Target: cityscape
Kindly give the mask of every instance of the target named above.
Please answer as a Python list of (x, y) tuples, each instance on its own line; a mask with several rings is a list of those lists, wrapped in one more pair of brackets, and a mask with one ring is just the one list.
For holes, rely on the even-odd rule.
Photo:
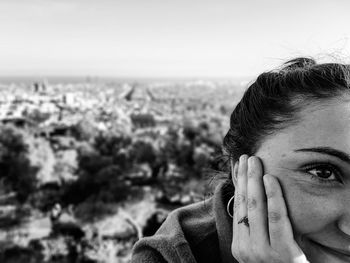
[(86, 78), (77, 82), (61, 81), (52, 82), (44, 79), (22, 82), (0, 81), (0, 170), (0, 262), (129, 262), (132, 245), (140, 238), (154, 234), (169, 212), (178, 207), (209, 198), (217, 181), (225, 178), (226, 161), (220, 145), (228, 129), (230, 114), (242, 95), (247, 82), (228, 80), (140, 80), (128, 81)]

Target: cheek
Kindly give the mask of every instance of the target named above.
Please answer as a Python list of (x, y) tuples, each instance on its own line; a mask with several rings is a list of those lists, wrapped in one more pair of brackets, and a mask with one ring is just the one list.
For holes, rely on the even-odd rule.
[(295, 234), (302, 235), (321, 231), (331, 223), (335, 221), (338, 215), (338, 211), (336, 203), (329, 195), (316, 195), (309, 191), (310, 185), (303, 185), (293, 180), (288, 181), (284, 180), (280, 180), (289, 215)]

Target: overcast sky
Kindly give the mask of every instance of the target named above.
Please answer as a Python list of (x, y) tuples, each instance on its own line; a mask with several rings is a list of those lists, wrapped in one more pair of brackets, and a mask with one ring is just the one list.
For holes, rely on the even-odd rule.
[(284, 59), (302, 55), (317, 55), (330, 53), (347, 57), (350, 53), (350, 1), (344, 0), (296, 0), (292, 1), (270, 0), (135, 0), (0, 0), (0, 75), (85, 75), (127, 77), (232, 77), (251, 76), (279, 65)]

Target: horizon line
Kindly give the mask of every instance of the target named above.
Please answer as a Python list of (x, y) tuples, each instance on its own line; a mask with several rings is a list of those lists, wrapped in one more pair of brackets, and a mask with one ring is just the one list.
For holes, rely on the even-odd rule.
[(121, 76), (105, 75), (95, 75), (85, 74), (87, 75), (81, 74), (71, 75), (67, 74), (67, 75), (63, 74), (53, 75), (27, 74), (14, 75), (10, 74), (8, 75), (4, 75), (0, 76), (0, 79), (4, 79), (9, 80), (14, 78), (43, 79), (43, 80), (53, 78), (55, 79), (60, 78), (68, 78), (77, 79), (81, 78), (86, 79), (134, 79), (143, 79), (148, 80), (146, 79), (173, 80), (237, 80), (243, 80), (252, 79), (252, 76), (242, 76), (238, 77), (230, 76), (152, 76), (130, 75)]

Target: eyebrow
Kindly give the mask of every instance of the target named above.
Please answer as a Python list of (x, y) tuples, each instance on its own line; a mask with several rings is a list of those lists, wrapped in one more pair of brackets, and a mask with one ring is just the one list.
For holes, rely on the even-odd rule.
[(336, 149), (329, 147), (317, 147), (313, 148), (305, 148), (293, 150), (296, 152), (312, 152), (330, 155), (336, 157), (345, 162), (349, 164), (350, 164), (350, 155), (346, 153)]

